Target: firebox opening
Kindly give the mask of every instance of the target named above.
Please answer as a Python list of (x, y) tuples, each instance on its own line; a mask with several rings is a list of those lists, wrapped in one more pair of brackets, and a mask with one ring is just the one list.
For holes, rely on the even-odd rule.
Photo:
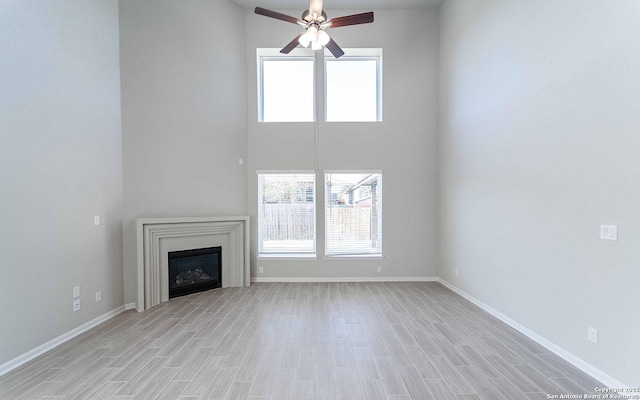
[(169, 294), (169, 298), (172, 298), (198, 292), (221, 287), (221, 247), (211, 247), (206, 248), (168, 252)]

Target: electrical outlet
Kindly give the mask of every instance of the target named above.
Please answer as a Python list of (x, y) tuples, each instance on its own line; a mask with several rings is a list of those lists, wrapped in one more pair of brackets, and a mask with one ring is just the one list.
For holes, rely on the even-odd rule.
[(80, 297), (80, 288), (81, 287), (77, 286), (73, 288), (73, 297), (74, 299)]
[(377, 266), (377, 272), (380, 273), (382, 272), (382, 267), (381, 266)]
[(459, 272), (457, 268), (455, 270), (455, 276), (458, 276), (459, 274)]
[(264, 273), (264, 268), (263, 267), (259, 267), (259, 273)]
[(96, 226), (100, 225), (100, 217), (99, 215), (95, 215), (93, 218), (93, 222)]
[(102, 300), (102, 296), (101, 291), (99, 291), (95, 293), (95, 302), (100, 302)]
[(588, 327), (587, 338), (590, 341), (597, 344), (598, 342), (598, 333), (597, 329), (590, 327)]
[(77, 299), (73, 301), (73, 311), (76, 312), (80, 310), (80, 299)]

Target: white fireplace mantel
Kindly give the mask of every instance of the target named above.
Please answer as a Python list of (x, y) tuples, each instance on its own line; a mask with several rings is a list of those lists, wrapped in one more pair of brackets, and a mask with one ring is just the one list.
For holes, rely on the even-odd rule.
[(168, 300), (167, 252), (171, 251), (186, 250), (202, 247), (222, 246), (222, 287), (250, 286), (250, 265), (249, 261), (250, 241), (249, 216), (232, 216), (227, 217), (152, 218), (140, 218), (136, 220), (136, 249), (137, 259), (135, 305), (137, 311), (142, 311)]

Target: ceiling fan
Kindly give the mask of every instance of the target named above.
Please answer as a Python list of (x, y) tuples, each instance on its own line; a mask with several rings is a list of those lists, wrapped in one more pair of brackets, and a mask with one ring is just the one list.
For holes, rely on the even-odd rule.
[(305, 31), (297, 36), (279, 52), (284, 54), (288, 54), (299, 45), (306, 47), (310, 46), (314, 50), (319, 50), (325, 47), (337, 58), (341, 57), (345, 53), (340, 47), (324, 30), (328, 28), (333, 28), (370, 23), (374, 22), (374, 12), (369, 12), (339, 17), (328, 19), (327, 15), (322, 8), (323, 4), (323, 0), (311, 0), (309, 9), (304, 11), (300, 19), (277, 12), (258, 7), (255, 8), (255, 13), (261, 15), (303, 26)]

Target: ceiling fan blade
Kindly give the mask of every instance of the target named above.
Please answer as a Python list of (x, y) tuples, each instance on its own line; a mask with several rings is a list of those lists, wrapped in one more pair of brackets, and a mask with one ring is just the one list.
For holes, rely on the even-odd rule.
[(310, 4), (309, 11), (313, 16), (314, 13), (318, 15), (318, 16), (322, 15), (323, 1), (324, 0), (310, 0)]
[(281, 48), (280, 53), (284, 54), (288, 54), (295, 48), (299, 45), (299, 38), (303, 35), (301, 34), (297, 36), (293, 39), (293, 40), (282, 49)]
[(255, 13), (261, 15), (288, 22), (295, 24), (298, 24), (298, 19), (294, 17), (290, 16), (277, 12), (265, 9), (260, 7), (256, 7), (255, 9)]
[(331, 38), (325, 47), (333, 54), (335, 58), (339, 58), (345, 54), (344, 52), (336, 42)]
[(333, 18), (327, 22), (331, 22), (330, 28), (334, 28), (346, 26), (362, 24), (371, 23), (374, 21), (374, 14), (375, 13), (371, 12), (364, 13), (351, 15)]

